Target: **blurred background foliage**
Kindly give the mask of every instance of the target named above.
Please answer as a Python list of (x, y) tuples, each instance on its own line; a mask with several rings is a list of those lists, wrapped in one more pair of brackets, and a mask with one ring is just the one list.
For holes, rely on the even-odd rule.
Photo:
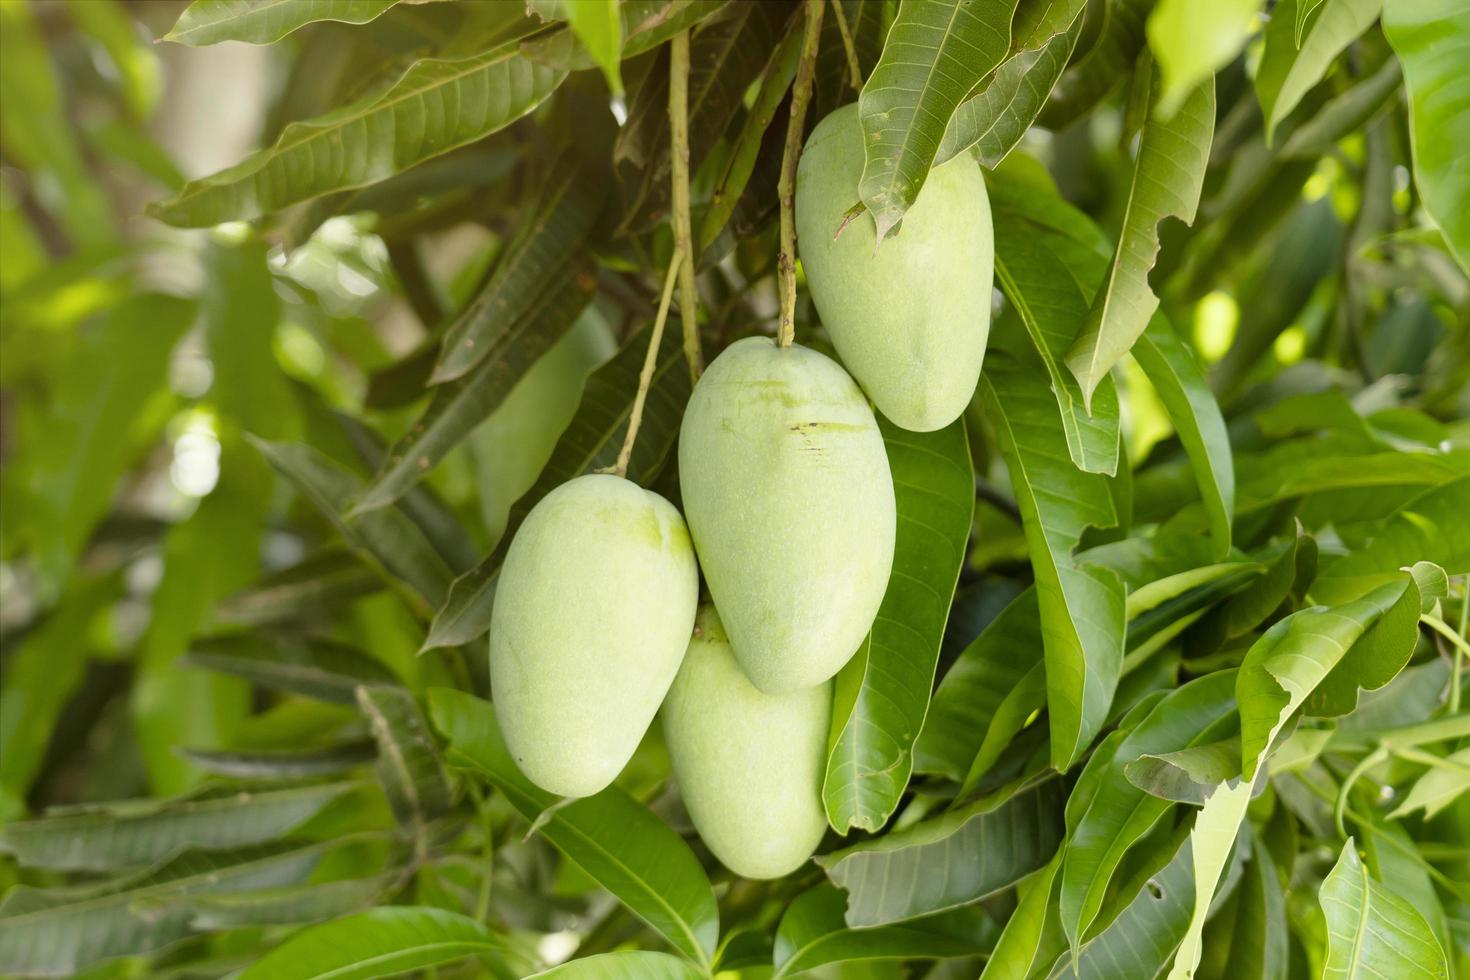
[[(46, 928), (90, 931), (53, 974), (128, 953), (94, 975), (218, 976), (253, 959), (281, 930), (384, 900), (475, 913), (510, 937), (477, 968), (502, 976), (647, 937), (647, 928), (525, 825), (503, 794), (451, 788), (418, 708), (355, 693), (354, 681), (486, 693), (480, 633), (424, 643), (453, 581), (493, 552), (532, 487), (579, 411), (623, 411), (672, 243), (667, 224), (666, 44), (623, 57), (612, 92), (602, 72), (578, 70), (531, 115), (400, 173), (241, 215), (251, 222), (145, 218), (143, 209), (277, 141), (290, 125), (383, 90), (424, 58), (463, 59), (540, 29), (519, 3), (401, 3), (362, 24), (311, 22), (269, 44), (159, 44), (185, 7), (171, 2), (0, 0), (0, 503), (4, 517), (0, 553), (0, 822), (119, 798), (184, 798), (128, 855), (88, 856), (89, 820), (127, 827), (130, 810), (66, 810), (76, 848), (24, 872), (13, 854), (0, 859), (0, 885), (89, 887), (92, 872), (150, 865), (183, 844), (197, 846), (154, 876), (241, 875), (240, 891), (215, 888), (184, 912), (161, 899), (150, 930), (73, 913)], [(1216, 133), (1195, 225), (1166, 221), (1152, 282), (1173, 322), (1191, 340), (1230, 427), (1240, 485), (1265, 502), (1237, 520), (1236, 543), (1251, 548), (1299, 517), (1326, 556), (1352, 550), (1419, 485), (1327, 486), (1318, 495), (1272, 487), (1324, 448), (1288, 438), (1324, 428), (1347, 468), (1353, 453), (1426, 445), (1464, 452), (1470, 432), (1470, 284), (1424, 209), (1411, 158), (1409, 115), (1392, 50), (1375, 24), (1329, 61), (1267, 142), (1258, 88), (1263, 37), (1218, 69)], [(691, 124), (706, 348), (774, 326), (775, 187), (786, 102), (756, 132), (750, 181), (725, 218), (702, 226), (772, 59), (792, 60), (790, 7), (764, 4), (720, 66), (734, 95)], [(425, 389), (443, 338), (496, 273), (500, 256), (542, 217), (567, 162), (612, 144), (615, 178), (571, 175), (586, 222), (550, 295), (581, 297), (489, 402), (444, 387)], [(1138, 109), (1114, 80), (1052, 103), (994, 175), (1000, 185), (1055, 191), (1115, 237), (1130, 196)], [(980, 409), (968, 429), (981, 486), (973, 535), (939, 668), (941, 673), (1031, 578), (1027, 544)], [(1182, 445), (1144, 371), (1130, 358), (1119, 369), (1126, 464), (1109, 486), (1131, 505), (1134, 530), (1170, 525), (1198, 496)], [(767, 932), (813, 873), (773, 885), (718, 878), (724, 921)], [(446, 414), (450, 431), (375, 511), (347, 516), (394, 446)], [(685, 830), (656, 730), (619, 785)], [(823, 32), (812, 119), (855, 96), (833, 18)], [(1437, 711), (1443, 661), (1421, 649), (1416, 688), (1373, 704), (1402, 723)], [(661, 464), (677, 428), (679, 361), (668, 355), (673, 420), (642, 436), (643, 478), (674, 492)], [(870, 71), (895, 5), (845, 3), (858, 57)], [(1425, 838), (1463, 872), (1465, 798)], [(1434, 870), (1455, 938), (1466, 939), (1466, 889)], [(1260, 845), (1289, 857), (1307, 826), (1271, 817)], [(191, 832), (191, 815), (229, 807), (249, 832)], [(398, 773), (363, 774), (386, 743), (423, 750)], [(1109, 1), (1088, 4), (1078, 51), (1106, 36)], [(899, 823), (921, 819), (946, 775), (940, 764)], [(969, 935), (991, 943), (1007, 911), (987, 906)], [(802, 342), (823, 343), (804, 293), (798, 313)], [(1293, 906), (1293, 929), (1310, 937), (1322, 921)], [(973, 975), (979, 960), (961, 960), (931, 975)], [(887, 976), (899, 966), (867, 964), (844, 976)]]

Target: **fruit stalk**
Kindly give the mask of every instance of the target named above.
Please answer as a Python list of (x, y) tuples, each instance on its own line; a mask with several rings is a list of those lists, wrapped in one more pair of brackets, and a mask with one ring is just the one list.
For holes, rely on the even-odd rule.
[(698, 380), (704, 365), (698, 330), (698, 297), (696, 285), (689, 196), (688, 84), (689, 72), (689, 37), (687, 29), (675, 36), (671, 45), (669, 103), (668, 108), (671, 126), (672, 198), (673, 207), (671, 220), (677, 255), (682, 254), (682, 262), (678, 262), (681, 321), (683, 329), (684, 351), (692, 383)]
[(794, 339), (794, 318), (796, 299), (795, 258), (796, 253), (794, 209), (796, 170), (803, 140), (804, 120), (812, 92), (816, 57), (824, 8), (824, 0), (805, 0), (805, 24), (802, 53), (793, 89), (791, 108), (778, 187), (779, 203), (780, 245), (778, 264), (780, 292), (780, 318), (778, 330), (778, 345), (788, 348)]
[(631, 454), (641, 422), (644, 406), (651, 382), (671, 301), (675, 281), (682, 264), (684, 251), (676, 246), (667, 271), (644, 362), (640, 372), (639, 382), (630, 416), (628, 429), (616, 463), (612, 472), (621, 477), (626, 477)]

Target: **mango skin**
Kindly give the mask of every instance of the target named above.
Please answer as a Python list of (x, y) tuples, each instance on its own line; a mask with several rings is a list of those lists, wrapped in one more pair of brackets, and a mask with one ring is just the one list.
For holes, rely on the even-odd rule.
[(698, 571), (686, 525), (677, 510), (665, 499), (615, 475), (585, 475), (556, 488), (534, 507), (514, 537), (501, 571), (492, 612), (489, 649), (492, 694), (504, 740), (524, 774), (541, 788), (561, 796), (584, 797), (604, 789), (623, 769), (646, 732), (678, 670), (692, 629), (698, 600)]
[(831, 112), (811, 133), (798, 164), (794, 213), (800, 254), (813, 301), (842, 361), (887, 418), (910, 431), (934, 431), (954, 421), (969, 405), (979, 377), (989, 331), (993, 284), (993, 234), (990, 208), (981, 169), (970, 153), (961, 154), (931, 171), (914, 205), (906, 213), (898, 230), (878, 246), (874, 218), (864, 210), (834, 238), (847, 210), (860, 201), (858, 187), (864, 164), (864, 144), (856, 103)]
[(752, 685), (738, 664), (713, 606), (700, 608), (695, 633), (662, 711), (665, 738), (677, 784), (697, 831), (713, 853), (727, 868), (747, 878), (778, 878), (795, 870), (812, 855), (828, 825), (821, 798), (832, 695), (831, 682), (780, 695), (765, 694)]
[(834, 675), (856, 651), (870, 627), (886, 589), (893, 558), (896, 512), (890, 469), (877, 421), (858, 387), (840, 366), (820, 353), (795, 345), (781, 349), (770, 338), (750, 337), (732, 344), (713, 361), (695, 388), (683, 420), (679, 445), (679, 469), (684, 509), (706, 581), (742, 669), (759, 690), (777, 694), (820, 684)]

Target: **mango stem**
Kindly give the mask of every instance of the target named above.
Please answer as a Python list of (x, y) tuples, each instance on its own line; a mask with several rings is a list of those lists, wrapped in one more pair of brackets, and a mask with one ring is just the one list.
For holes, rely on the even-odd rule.
[(843, 10), (843, 0), (831, 0), (834, 16), (843, 45), (850, 75), (850, 82), (854, 90), (860, 92), (863, 85), (863, 78), (859, 59), (856, 52), (852, 35)]
[(796, 172), (804, 134), (804, 120), (812, 92), (816, 60), (825, 0), (805, 0), (805, 24), (802, 52), (794, 85), (781, 171), (778, 185), (780, 230), (780, 248), (777, 259), (780, 290), (780, 317), (778, 329), (778, 345), (788, 348), (794, 339), (794, 318), (796, 301), (794, 199)]
[(679, 271), (680, 307), (685, 355), (692, 382), (697, 381), (703, 369), (703, 358), (698, 330), (698, 296), (695, 278), (695, 258), (691, 227), (689, 172), (688, 82), (690, 70), (689, 33), (685, 30), (673, 37), (671, 47), (669, 99), (668, 109), (671, 127), (672, 191), (672, 226), (677, 254), (683, 253)]
[(646, 399), (651, 383), (676, 280), (682, 264), (683, 254), (681, 248), (675, 247), (666, 275), (644, 362), (640, 371), (639, 382), (630, 416), (628, 429), (613, 472), (620, 477), (626, 477), (630, 459), (640, 425)]

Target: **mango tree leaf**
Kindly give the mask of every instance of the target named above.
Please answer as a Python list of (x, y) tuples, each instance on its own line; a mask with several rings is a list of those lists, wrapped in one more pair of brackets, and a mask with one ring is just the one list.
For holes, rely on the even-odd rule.
[(347, 549), (338, 545), (331, 545), (307, 556), (295, 564), (263, 576), (252, 585), (229, 596), (216, 605), (215, 617), (220, 623), (243, 626), (261, 626), (315, 614), (332, 605), (373, 593), (383, 587), (383, 580)]
[(1091, 109), (1133, 71), (1137, 57), (1145, 45), (1145, 23), (1156, 0), (1102, 0), (1094, 5), (1098, 22), (1094, 32), (1091, 24), (1084, 24), (1083, 33), (1092, 40), (1062, 75), (1040, 117), (1041, 124), (1054, 131), (1059, 130)]
[(376, 760), (376, 744), (370, 739), (355, 739), (319, 749), (290, 750), (229, 751), (182, 748), (180, 752), (188, 760), (206, 772), (238, 779), (270, 779), (311, 778), (342, 773)]
[(1278, 126), (1302, 100), (1303, 96), (1325, 76), (1338, 54), (1365, 31), (1378, 17), (1383, 0), (1324, 0), (1297, 44), (1296, 7), (1305, 0), (1286, 0), (1274, 9), (1266, 30), (1263, 53), (1255, 78), (1255, 87), (1265, 121), (1266, 139), (1271, 142)]
[[(1045, 696), (1040, 621), (1035, 588), (1030, 588), (1011, 601), (959, 655), (934, 692), (922, 732), (915, 748), (915, 767), (921, 772), (941, 774), (957, 782), (968, 781), (967, 773), (985, 773), (1033, 709), (1028, 704), (1011, 727), (1005, 723), (1006, 705), (1025, 678), (1034, 674), (1038, 682), (1034, 694), (1044, 704)], [(998, 727), (1006, 727), (1005, 738), (988, 734)], [(983, 731), (986, 739), (977, 751), (975, 738)]]
[(1165, 752), (1145, 754), (1125, 764), (1124, 771), (1129, 782), (1153, 796), (1166, 800), (1202, 806), (1218, 785), (1239, 776), (1241, 769), (1241, 754), (1238, 734), (1221, 740)]
[[(689, 172), (697, 173), (710, 149), (719, 141), (743, 107), (743, 97), (765, 67), (768, 53), (777, 47), (791, 13), (789, 5), (762, 0), (747, 0), (731, 4), (699, 27), (690, 40), (690, 73), (688, 81)], [(614, 147), (614, 160), (632, 163), (630, 201), (625, 206), (624, 229), (643, 230), (667, 212), (671, 196), (672, 148), (668, 117), (668, 73), (662, 60), (643, 81)]]
[(121, 575), (111, 575), (88, 581), (74, 580), (56, 608), (20, 642), (18, 651), (9, 656), (0, 690), (0, 743), (5, 747), (0, 756), (0, 824), (18, 818), (19, 812), (8, 812), (8, 807), (19, 809), (39, 771), (64, 706), (83, 679), (89, 650), (87, 638), (95, 622), (122, 588)]
[(1421, 560), (1433, 562), (1452, 575), (1470, 572), (1470, 476), (1428, 490), (1413, 499), (1391, 517), (1365, 547), (1350, 552), (1330, 565), (1311, 586), (1312, 596), (1319, 601), (1340, 602), (1362, 595), (1378, 585), (1398, 579), (1400, 569)]
[(1032, 231), (1029, 223), (1004, 212), (995, 214), (995, 277), (1015, 314), (1019, 318), (1045, 366), (1056, 400), (1072, 463), (1087, 473), (1116, 474), (1120, 449), (1119, 407), (1116, 389), (1110, 379), (1103, 380), (1091, 410), (1084, 408), (1084, 394), (1078, 381), (1063, 363), (1079, 322), (1087, 317), (1087, 300), (1068, 273), (1066, 267)]
[[(571, 153), (552, 170), (535, 203), (501, 255), (489, 280), (448, 326), (429, 382), (441, 384), (461, 378), (487, 359), (517, 358), (529, 363), (539, 351), (526, 355), (516, 351), (518, 341), (524, 344), (526, 323), (534, 306), (546, 304), (556, 290), (568, 288), (574, 275), (592, 273), (574, 260), (599, 214), (606, 192), (606, 175)], [(518, 374), (514, 363), (490, 380), (508, 391)]]
[(364, 489), (359, 477), (310, 446), (251, 438), (253, 443), (277, 471), (283, 473), (338, 530), (355, 553), (387, 574), (391, 582), (404, 584), (418, 603), (435, 606), (443, 601), (452, 575), (448, 567), (418, 527), (400, 510), (385, 508), (350, 521), (343, 515)]
[(767, 133), (795, 77), (802, 46), (802, 31), (788, 31), (776, 46), (764, 71), (756, 97), (733, 143), (731, 151), (714, 183), (710, 198), (710, 206), (701, 224), (698, 236), (698, 253), (704, 253), (716, 240), (729, 223), (750, 180)]
[(226, 41), (239, 41), (254, 44), (271, 44), (311, 22), (334, 21), (358, 25), (372, 21), (400, 0), (313, 0), (309, 2), (292, 2), (288, 0), (195, 0), (180, 16), (174, 26), (161, 40), (196, 46), (210, 45)]
[(1359, 858), (1353, 840), (1349, 839), (1331, 873), (1324, 880), (1318, 896), (1327, 922), (1327, 948), (1323, 978), (1353, 980), (1375, 977), (1393, 977), (1408, 980), (1448, 977), (1445, 954), (1425, 920), (1413, 906), (1372, 878)]
[(992, 350), (980, 383), (988, 414), (996, 431), (998, 447), (1008, 467), (1036, 578), (1044, 642), (1053, 767), (1066, 770), (1085, 749), (1104, 723), (1121, 669), (1125, 628), (1125, 605), (1122, 584), (1113, 572), (1079, 562), (1072, 553), (1086, 527), (1113, 527), (1118, 521), (1104, 477), (1079, 471), (1071, 465), (1053, 397), (1033, 382), (1036, 375), (1007, 351)]
[(326, 980), (353, 980), (403, 973), (486, 953), (495, 954), (505, 949), (505, 942), (476, 919), (447, 910), (420, 906), (388, 906), (370, 909), (302, 930), (238, 974), (239, 980)]
[(1385, 0), (1383, 14), (1383, 29), (1403, 66), (1410, 102), (1410, 122), (1415, 180), (1427, 210), (1439, 226), (1462, 269), (1470, 270), (1470, 182), (1459, 163), (1460, 149), (1448, 135), (1470, 127), (1470, 80), (1461, 68), (1470, 56), (1470, 10), (1452, 0)]
[(1404, 581), (1386, 584), (1363, 598), (1339, 607), (1314, 607), (1296, 612), (1275, 624), (1248, 650), (1237, 676), (1237, 698), (1240, 708), (1242, 740), (1242, 767), (1246, 778), (1253, 778), (1259, 762), (1292, 712), (1303, 703), (1377, 620), (1404, 597), (1411, 580), (1402, 575)]
[(922, 920), (904, 925), (892, 925), (861, 929), (850, 929), (844, 920), (845, 901), (841, 891), (829, 884), (823, 883), (798, 897), (786, 908), (777, 931), (774, 950), (775, 978), (798, 974), (829, 964), (859, 960), (870, 961), (890, 959), (935, 959), (978, 954), (982, 949), (960, 937), (946, 934), (938, 923)]
[(620, 73), (620, 63), (622, 56), (622, 27), (618, 0), (575, 0), (564, 7), (568, 23), (578, 40), (603, 72), (614, 95), (622, 95), (623, 89)]
[(1251, 840), (1250, 856), (1244, 867), (1243, 877), (1230, 904), (1208, 922), (1204, 935), (1205, 961), (1197, 975), (1215, 980), (1280, 980), (1287, 975), (1289, 948), (1285, 899), (1279, 874), (1269, 851), (1256, 835), (1248, 832)]
[(1011, 52), (987, 80), (954, 110), (933, 163), (938, 166), (974, 145), (984, 167), (994, 169), (1014, 148), (1041, 111), (1075, 47), (1083, 29), (1085, 0), (1020, 0), (1011, 29)]
[(703, 975), (686, 961), (665, 953), (635, 950), (625, 950), (573, 960), (534, 975), (526, 980), (698, 980)]
[(434, 725), (448, 738), (450, 764), (468, 769), (491, 782), (537, 831), (685, 955), (707, 968), (719, 937), (718, 913), (713, 891), (697, 859), (678, 835), (616, 785), (589, 797), (564, 801), (537, 788), (520, 773), (502, 740), (492, 704), (452, 689), (434, 688), (428, 696)]
[(913, 768), (913, 745), (923, 727), (944, 628), (971, 531), (974, 496), (974, 481), (963, 420), (931, 433), (912, 433), (879, 419), (891, 468), (898, 515), (893, 572), (863, 651), (838, 675), (833, 724), (834, 739), (829, 753), (822, 796), (831, 825), (843, 835), (855, 827), (878, 831), (896, 808)]
[(183, 904), (191, 913), (191, 927), (201, 930), (218, 930), (251, 926), (290, 925), (317, 922), (354, 912), (373, 903), (392, 887), (400, 875), (396, 872), (280, 888), (257, 889), (246, 892), (195, 896), (164, 904)]
[(1169, 975), (1169, 980), (1188, 980), (1194, 976), (1202, 951), (1201, 940), (1206, 920), (1220, 877), (1233, 848), (1252, 795), (1252, 782), (1240, 779), (1232, 785), (1221, 783), (1209, 796), (1197, 814), (1190, 834), (1195, 890), (1193, 910)]
[(1364, 126), (1389, 100), (1398, 90), (1403, 75), (1397, 58), (1390, 56), (1370, 75), (1356, 82), (1345, 91), (1334, 97), (1308, 119), (1294, 127), (1281, 146), (1278, 154), (1282, 157), (1314, 158), (1328, 152), (1343, 138)]
[(1148, 875), (1135, 890), (1124, 889), (1134, 896), (1117, 916), (1097, 935), (1083, 943), (1075, 956), (1064, 954), (1056, 961), (1048, 980), (1134, 980), (1139, 977), (1156, 976), (1168, 962), (1187, 928), (1193, 889), (1192, 853), (1186, 837), (1169, 851), (1171, 855), (1162, 868)]
[(427, 729), (427, 724), (412, 694), (405, 687), (365, 686), (356, 688), (356, 701), (367, 719), (378, 748), (378, 774), (399, 823), (410, 824), (417, 840), (427, 840), (428, 824), (448, 811), (453, 801), (447, 774), (437, 746)]
[(389, 505), (412, 489), (438, 462), (502, 404), (518, 380), (569, 330), (593, 297), (596, 279), (585, 259), (559, 266), (538, 299), (514, 320), (502, 323), (503, 331), (488, 341), (492, 348), (470, 373), (437, 387), (428, 407), (409, 432), (392, 447), (383, 465), (347, 516), (354, 519)]
[(214, 791), (175, 801), (132, 801), (51, 814), (36, 820), (13, 822), (0, 829), (0, 849), (10, 852), (24, 865), (59, 870), (110, 870), (152, 864), (186, 847), (224, 849), (263, 843), (286, 835), (357, 784), (334, 783), (263, 791)]
[(1390, 816), (1400, 818), (1422, 808), (1426, 818), (1431, 819), (1465, 793), (1470, 791), (1470, 747), (1445, 756), (1440, 763), (1433, 765), (1415, 781), (1401, 803)]
[(1419, 618), (1427, 595), (1443, 580), (1443, 571), (1437, 566), (1423, 561), (1409, 570), (1408, 582), (1401, 581), (1401, 594), (1347, 651), (1307, 699), (1306, 712), (1319, 717), (1336, 717), (1348, 714), (1357, 707), (1360, 690), (1376, 691), (1394, 679), (1407, 663), (1417, 643)]
[(258, 632), (206, 638), (195, 642), (183, 660), (183, 664), (237, 676), (266, 687), (340, 704), (355, 704), (355, 688), (362, 684), (393, 684), (398, 680), (382, 663), (353, 647), (323, 638)]
[(847, 891), (846, 925), (855, 928), (883, 925), (966, 905), (1001, 890), (1047, 863), (1061, 838), (1059, 814), (1063, 794), (1055, 779), (1048, 779), (1035, 786), (1014, 792), (1006, 791), (949, 812), (944, 815), (815, 859), (835, 885)]
[(919, 195), (943, 139), (950, 118), (980, 80), (996, 68), (1007, 55), (1016, 0), (979, 4), (954, 0), (909, 0), (903, 3), (884, 44), (883, 53), (862, 91), (858, 105), (867, 155), (858, 193), (875, 221), (879, 245), (887, 237)]
[(49, 406), (35, 421), (37, 431), (24, 464), (30, 469), (20, 499), (27, 517), (23, 528), (6, 528), (33, 548), (42, 578), (59, 583), (69, 571), (76, 555), (106, 512), (117, 483), (138, 447), (129, 436), (143, 414), (146, 403), (166, 382), (169, 353), (195, 318), (195, 304), (175, 297), (147, 294), (125, 300), (97, 322), (77, 330), (75, 346), (65, 362), (70, 366), (55, 379)]
[(414, 63), (394, 85), (310, 121), (291, 123), (272, 147), (214, 175), (189, 182), (174, 198), (148, 206), (150, 214), (168, 223), (186, 227), (204, 227), (228, 220), (252, 219), (319, 196), (380, 181), (431, 158), (494, 133), (535, 109), (559, 86), (566, 72), (527, 60), (514, 42), (464, 59), (424, 59)]
[(1159, 112), (1166, 118), (1176, 111), (1190, 91), (1237, 57), (1253, 30), (1264, 0), (1223, 0), (1202, 4), (1187, 0), (1161, 0), (1149, 16), (1146, 28), (1151, 50), (1162, 74)]
[[(535, 485), (513, 505), (500, 545), (478, 566), (454, 581), (447, 600), (433, 620), (423, 649), (467, 644), (488, 630), (497, 576), (514, 533), (531, 508), (555, 487), (575, 477), (615, 463), (624, 438), (650, 331), (645, 328), (632, 336), (618, 354), (588, 377), (577, 412), (563, 433)], [(645, 485), (657, 475), (674, 444), (691, 388), (676, 322), (667, 325), (628, 469), (628, 478)]]
[[(621, 0), (619, 7), (622, 38), (622, 59), (626, 60), (660, 45), (682, 31), (693, 28), (705, 19), (726, 7), (728, 0)], [(522, 53), (535, 62), (565, 71), (576, 71), (597, 67), (596, 62), (572, 32), (564, 30), (523, 42)]]
[(988, 958), (980, 980), (1026, 980), (1054, 961), (1066, 945), (1056, 912), (1055, 899), (1056, 876), (1061, 862), (1060, 851), (1047, 865), (1018, 884), (1019, 901)]
[(1138, 788), (1125, 777), (1127, 764), (1145, 755), (1169, 752), (1190, 746), (1207, 744), (1229, 735), (1237, 725), (1233, 672), (1218, 670), (1167, 693), (1118, 746), (1105, 770), (1094, 769), (1102, 778), (1064, 847), (1059, 903), (1063, 928), (1075, 949), (1100, 910), (1110, 882), (1129, 847), (1149, 832), (1170, 809), (1171, 804)]
[(303, 881), (334, 842), (305, 845), (269, 844), (222, 852), (187, 851), (137, 875), (82, 889), (39, 889), (21, 885), (11, 890), (0, 904), (0, 973), (67, 977), (106, 958), (150, 952), (190, 935), (191, 915), (187, 907), (165, 901), (184, 896), (286, 886)]
[(1203, 499), (1217, 558), (1223, 559), (1230, 552), (1232, 517), (1234, 510), (1234, 473), (1232, 452), (1222, 413), (1193, 352), (1162, 316), (1154, 316), (1133, 349), (1133, 354), (1155, 388), (1184, 446)]
[(1149, 108), (1143, 127), (1118, 245), (1105, 279), (1093, 301), (1089, 314), (1068, 356), (1067, 363), (1080, 382), (1088, 405), (1103, 378), (1143, 333), (1160, 301), (1150, 288), (1149, 277), (1159, 251), (1159, 222), (1173, 216), (1188, 224), (1194, 221), (1213, 135), (1215, 111), (1214, 79), (1208, 78), (1186, 97), (1176, 112), (1166, 120), (1159, 116), (1159, 85), (1157, 77), (1146, 79), (1140, 74), (1134, 85), (1150, 85)]

